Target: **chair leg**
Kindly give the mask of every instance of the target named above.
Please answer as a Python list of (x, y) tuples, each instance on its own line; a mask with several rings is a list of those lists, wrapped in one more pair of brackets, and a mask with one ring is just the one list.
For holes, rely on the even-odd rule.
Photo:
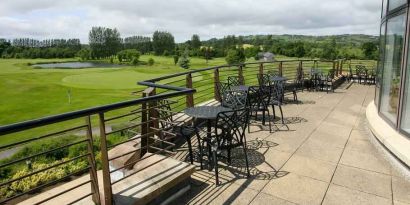
[(272, 131), (272, 127), (271, 123), (272, 125), (271, 120), (272, 118), (270, 114), (269, 109), (266, 109), (268, 113), (268, 117), (269, 119), (268, 121), (269, 125), (269, 129), (271, 133)]
[(193, 157), (192, 144), (190, 138), (187, 136), (185, 136), (187, 141), (189, 153), (190, 161), (192, 165), (193, 163)]
[(211, 143), (209, 142), (207, 142), (208, 154), (208, 170), (211, 171), (212, 169), (212, 164), (211, 166), (212, 160), (212, 156)]
[(281, 112), (281, 118), (282, 124), (285, 124), (284, 121), (282, 108), (279, 104), (280, 114)]
[(217, 153), (216, 149), (214, 152), (213, 150), (213, 154), (214, 166), (215, 170), (216, 186), (220, 185), (219, 184), (219, 180), (218, 169), (218, 167)]
[(275, 119), (276, 115), (275, 113), (275, 109), (273, 105), (272, 104), (273, 115), (273, 119)]
[(199, 152), (199, 156), (198, 156), (200, 164), (200, 168), (202, 171), (203, 167), (203, 151), (202, 146), (203, 148), (202, 143), (200, 139), (199, 134), (198, 132), (197, 134), (198, 146)]
[(250, 173), (248, 159), (247, 154), (246, 141), (243, 145), (244, 154), (245, 156), (245, 160), (247, 172), (247, 177), (249, 178), (251, 176)]

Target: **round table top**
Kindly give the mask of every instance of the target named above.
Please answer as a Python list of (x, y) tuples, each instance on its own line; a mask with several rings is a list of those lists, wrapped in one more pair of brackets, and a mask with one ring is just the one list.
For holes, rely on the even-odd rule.
[(202, 119), (210, 119), (208, 120), (216, 119), (218, 113), (226, 111), (231, 111), (232, 109), (220, 106), (197, 106), (199, 107), (194, 107), (186, 108), (184, 111), (184, 113), (191, 117)]
[(287, 81), (287, 78), (285, 77), (278, 76), (274, 76), (269, 79), (272, 81)]

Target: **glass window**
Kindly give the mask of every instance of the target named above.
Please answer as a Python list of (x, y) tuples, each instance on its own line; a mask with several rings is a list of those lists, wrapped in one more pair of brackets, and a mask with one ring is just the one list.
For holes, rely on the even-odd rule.
[(408, 0), (389, 0), (389, 11), (390, 11), (400, 6), (404, 5), (407, 1)]
[(383, 60), (385, 54), (384, 49), (385, 51), (385, 33), (386, 23), (384, 23), (381, 25), (380, 32), (380, 49), (379, 58), (380, 60), (377, 67), (375, 79), (376, 80), (375, 103), (377, 107), (379, 103), (380, 84), (380, 81), (382, 77), (383, 65), (384, 65)]
[(387, 21), (386, 42), (385, 41), (384, 60), (382, 82), (381, 96), (380, 112), (392, 122), (396, 124), (397, 113), (399, 98), (400, 76), (400, 71), (404, 38), (405, 28), (405, 15), (403, 14), (392, 18)]
[(382, 7), (382, 17), (384, 17), (386, 15), (387, 11), (387, 0), (383, 0)]
[[(402, 117), (401, 124), (401, 129), (410, 134), (410, 89), (410, 52), (407, 57), (408, 60), (406, 70), (405, 86), (403, 98), (403, 107), (402, 114), (401, 119)], [(408, 46), (410, 49), (410, 44)]]

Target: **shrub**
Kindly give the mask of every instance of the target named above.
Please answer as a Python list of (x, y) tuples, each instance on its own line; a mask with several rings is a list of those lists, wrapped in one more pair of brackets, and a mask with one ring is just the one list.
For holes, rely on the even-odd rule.
[(85, 49), (80, 49), (82, 50), (78, 51), (76, 55), (82, 60), (89, 60), (91, 57), (91, 51), (89, 49), (83, 48)]
[(153, 58), (149, 58), (148, 63), (149, 67), (150, 66), (154, 65), (155, 62)]
[(176, 65), (178, 63), (179, 57), (178, 55), (174, 55), (173, 57), (174, 61), (174, 65)]
[(179, 60), (178, 63), (181, 68), (188, 69), (190, 66), (190, 61), (188, 57), (188, 50), (186, 50)]
[(243, 48), (239, 48), (241, 49), (230, 49), (227, 54), (226, 58), (226, 62), (229, 64), (237, 64), (245, 62), (246, 58)]
[[(87, 162), (82, 160), (73, 161), (47, 170), (30, 176), (14, 182), (9, 186), (5, 186), (0, 189), (0, 198), (5, 198), (10, 197), (14, 195), (28, 191), (32, 189), (48, 182), (62, 178), (70, 174), (85, 168), (87, 166)], [(32, 163), (32, 169), (25, 168), (18, 171), (11, 177), (13, 180), (31, 173), (37, 170), (40, 170), (54, 165), (69, 159), (63, 159), (59, 161), (55, 161), (52, 163)]]
[(136, 65), (138, 64), (138, 59), (135, 57), (133, 57), (131, 61), (131, 64), (135, 66)]
[(135, 58), (137, 63), (138, 61), (140, 56), (140, 52), (135, 49), (126, 49), (128, 50), (123, 50), (117, 53), (117, 56), (120, 62), (124, 61), (128, 61), (132, 63), (132, 62)]
[(170, 54), (168, 50), (164, 50), (163, 55), (165, 56), (169, 56)]

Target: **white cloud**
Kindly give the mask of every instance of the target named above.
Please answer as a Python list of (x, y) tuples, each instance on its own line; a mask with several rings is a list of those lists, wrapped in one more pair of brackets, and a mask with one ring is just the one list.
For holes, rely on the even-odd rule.
[(30, 37), (42, 39), (51, 37), (74, 38), (80, 38), (83, 42), (87, 42), (88, 32), (92, 26), (117, 27), (123, 36), (136, 35), (144, 35), (149, 36), (156, 30), (166, 30), (171, 32), (179, 42), (189, 39), (192, 34), (197, 33), (204, 39), (232, 34), (239, 35), (272, 33), (273, 34), (299, 34), (322, 35), (352, 33), (377, 34), (379, 29), (381, 2), (372, 0), (285, 0), (223, 0), (150, 0), (146, 1), (124, 0), (120, 1), (106, 0), (83, 1), (79, 0), (66, 1), (44, 0), (3, 0), (0, 7), (0, 37), (10, 38), (17, 37)]

